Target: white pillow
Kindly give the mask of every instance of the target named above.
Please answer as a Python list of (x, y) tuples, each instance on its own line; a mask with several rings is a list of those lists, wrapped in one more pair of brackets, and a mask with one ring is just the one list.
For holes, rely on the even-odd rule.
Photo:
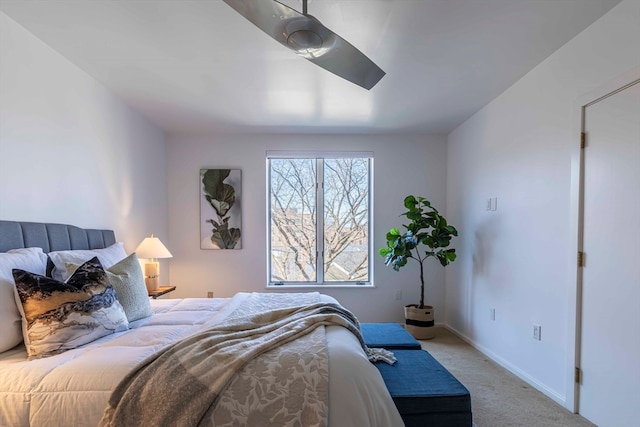
[[(132, 322), (152, 315), (152, 310), (142, 270), (135, 252), (109, 268), (105, 270), (109, 283), (114, 287), (119, 301), (123, 308), (129, 322)], [(79, 265), (66, 263), (67, 271), (74, 272), (78, 269)]]
[(52, 272), (52, 277), (57, 280), (63, 282), (71, 275), (73, 271), (68, 271), (66, 267), (66, 263), (80, 265), (94, 257), (97, 256), (103, 268), (109, 268), (127, 256), (122, 243), (118, 242), (104, 249), (84, 250), (76, 250), (54, 251), (47, 254), (55, 266)]
[(38, 274), (44, 275), (46, 270), (47, 256), (43, 253), (41, 248), (25, 248), (12, 250), (6, 253), (0, 253), (0, 352), (8, 350), (14, 347), (23, 341), (21, 322), (21, 316), (15, 301), (14, 294), (15, 283), (12, 273), (13, 268), (24, 270)]

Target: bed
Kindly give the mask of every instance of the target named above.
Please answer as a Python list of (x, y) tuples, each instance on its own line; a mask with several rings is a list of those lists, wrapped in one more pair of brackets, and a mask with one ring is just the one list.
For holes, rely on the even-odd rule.
[[(203, 416), (189, 417), (191, 409), (169, 422), (166, 417), (190, 407), (204, 394), (197, 389), (226, 375), (184, 356), (180, 363), (191, 373), (199, 373), (181, 390), (174, 381), (189, 377), (180, 370), (165, 387), (153, 379), (174, 372), (177, 359), (164, 358), (168, 353), (182, 351), (189, 344), (191, 353), (205, 352), (216, 345), (221, 352), (244, 348), (234, 335), (231, 341), (219, 341), (228, 337), (209, 332), (219, 326), (239, 324), (238, 310), (242, 307), (274, 306), (273, 313), (289, 312), (302, 301), (307, 301), (309, 310), (329, 306), (338, 311), (343, 309), (333, 298), (316, 293), (296, 294), (240, 294), (230, 298), (148, 300), (152, 315), (130, 321), (124, 330), (107, 334), (84, 344), (46, 357), (31, 357), (24, 342), (0, 353), (0, 426), (77, 426), (118, 425), (117, 418), (107, 418), (115, 398), (122, 400), (130, 389), (147, 396), (147, 400), (128, 397), (128, 425), (236, 425), (277, 426), (296, 425), (367, 426), (404, 426), (402, 420), (377, 369), (372, 363), (357, 334), (338, 324), (328, 323), (326, 327), (313, 329), (326, 331), (322, 338), (326, 344), (326, 361), (322, 361), (314, 347), (319, 341), (304, 342), (301, 351), (297, 332), (291, 332), (292, 339), (245, 362), (205, 411)], [(0, 252), (32, 247), (42, 248), (45, 275), (50, 276), (56, 272), (50, 256), (61, 251), (94, 251), (118, 244), (111, 230), (88, 230), (67, 225), (0, 221)], [(164, 365), (149, 374), (149, 367), (165, 359)], [(269, 335), (276, 341), (284, 334), (274, 332)], [(0, 309), (8, 310), (5, 297)], [(326, 381), (321, 380), (326, 369)]]

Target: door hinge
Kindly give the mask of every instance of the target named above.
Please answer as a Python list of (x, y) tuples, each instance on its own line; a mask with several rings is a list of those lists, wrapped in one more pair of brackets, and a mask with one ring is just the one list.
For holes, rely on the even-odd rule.
[(586, 134), (585, 132), (581, 132), (580, 139), (580, 148), (583, 149), (586, 147)]
[(578, 251), (577, 259), (577, 263), (578, 267), (584, 267), (585, 263), (585, 253), (582, 251)]
[(575, 367), (574, 375), (574, 379), (575, 383), (581, 383), (582, 377), (582, 372), (580, 368), (579, 367)]

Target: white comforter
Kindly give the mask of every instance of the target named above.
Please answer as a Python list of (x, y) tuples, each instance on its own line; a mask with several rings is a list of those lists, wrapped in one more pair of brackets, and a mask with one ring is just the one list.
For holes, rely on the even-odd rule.
[[(23, 426), (96, 426), (102, 415), (112, 391), (128, 371), (151, 354), (169, 343), (189, 335), (204, 324), (211, 324), (221, 321), (235, 307), (232, 299), (173, 299), (153, 301), (154, 316), (132, 323), (129, 331), (110, 335), (82, 347), (49, 358), (27, 361), (24, 346), (0, 354), (0, 426), (14, 427)], [(377, 369), (368, 360), (356, 338), (344, 328), (332, 326), (327, 328), (330, 379), (329, 386), (329, 423), (330, 427), (404, 426), (402, 421)], [(329, 303), (336, 300), (323, 296)]]

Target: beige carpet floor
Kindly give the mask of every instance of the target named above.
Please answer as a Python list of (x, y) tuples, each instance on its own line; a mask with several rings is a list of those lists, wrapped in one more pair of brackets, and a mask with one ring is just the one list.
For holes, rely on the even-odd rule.
[(586, 419), (567, 410), (549, 398), (491, 360), (445, 328), (437, 328), (436, 337), (431, 340), (421, 341), (422, 347), (426, 350), (466, 386), (471, 395), (474, 426), (481, 427), (525, 426), (530, 427), (570, 427), (595, 426)]

